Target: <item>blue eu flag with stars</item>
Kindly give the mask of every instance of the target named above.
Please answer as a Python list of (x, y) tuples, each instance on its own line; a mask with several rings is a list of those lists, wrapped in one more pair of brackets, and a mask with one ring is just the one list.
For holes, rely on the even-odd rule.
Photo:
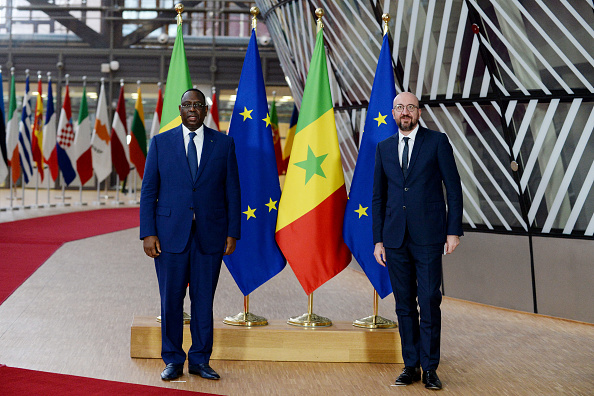
[(286, 262), (275, 240), (275, 232), (279, 201), (281, 193), (275, 155), (269, 111), (255, 31), (253, 29), (243, 66), (228, 135), (233, 137), (235, 142), (241, 189), (241, 203), (242, 207), (241, 228), (242, 237), (237, 243), (235, 253), (223, 257), (226, 265), (241, 291), (246, 296), (280, 272), (285, 267)]
[(371, 212), (375, 153), (377, 144), (397, 132), (397, 127), (392, 115), (392, 103), (396, 95), (393, 69), (389, 47), (388, 36), (384, 35), (366, 117), (365, 124), (345, 213), (343, 229), (343, 236), (346, 243), (367, 276), (380, 297), (384, 298), (392, 292), (387, 268), (377, 263), (373, 254), (374, 250)]

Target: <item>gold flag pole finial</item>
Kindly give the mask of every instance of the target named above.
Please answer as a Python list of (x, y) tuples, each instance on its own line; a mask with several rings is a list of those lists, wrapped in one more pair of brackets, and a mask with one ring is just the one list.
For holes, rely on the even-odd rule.
[(257, 34), (257, 17), (260, 13), (260, 11), (258, 7), (255, 6), (250, 8), (250, 13), (252, 16), (252, 27), (255, 31)]
[(382, 19), (384, 23), (383, 29), (383, 33), (384, 35), (388, 33), (388, 23), (390, 20), (390, 16), (388, 13), (384, 13), (382, 16)]
[(181, 14), (183, 13), (184, 9), (184, 5), (180, 3), (179, 3), (175, 5), (175, 9), (177, 13), (176, 20), (177, 20), (177, 24), (180, 25), (182, 24), (182, 18)]
[(315, 10), (315, 14), (318, 19), (317, 20), (317, 31), (319, 32), (324, 26), (322, 22), (322, 18), (324, 15), (325, 14), (323, 9), (322, 8), (318, 8)]

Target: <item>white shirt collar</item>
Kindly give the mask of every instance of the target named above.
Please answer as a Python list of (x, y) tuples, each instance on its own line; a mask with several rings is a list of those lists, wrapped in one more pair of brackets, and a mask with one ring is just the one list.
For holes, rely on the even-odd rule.
[[(197, 137), (202, 137), (204, 133), (204, 127), (202, 124), (195, 132)], [(182, 123), (182, 128), (184, 136), (184, 138), (188, 137), (191, 131), (184, 125)]]

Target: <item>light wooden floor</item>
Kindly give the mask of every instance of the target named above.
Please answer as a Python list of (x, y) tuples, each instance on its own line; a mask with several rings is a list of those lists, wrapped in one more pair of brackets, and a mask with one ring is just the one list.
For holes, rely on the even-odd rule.
[[(130, 326), (134, 315), (158, 315), (159, 299), (153, 264), (142, 252), (137, 228), (65, 244), (0, 307), (0, 363), (17, 367), (127, 382), (229, 395), (286, 395), (333, 394), (356, 395), (422, 394), (428, 393), (420, 383), (404, 388), (390, 386), (403, 365), (389, 364), (360, 364), (212, 361), (212, 366), (223, 376), (219, 382), (207, 381), (195, 376), (183, 375), (179, 382), (165, 383), (158, 377), (164, 365), (159, 359), (133, 359), (129, 358)], [(444, 384), (443, 393), (462, 395), (546, 395), (550, 394), (591, 395), (594, 391), (594, 326), (511, 311), (445, 298), (443, 304), (442, 359), (438, 372)], [(372, 289), (364, 274), (348, 268), (314, 293), (314, 311), (335, 320), (351, 320), (370, 315), (372, 308)], [(307, 312), (307, 298), (288, 266), (284, 271), (251, 295), (251, 312), (273, 319), (284, 319)], [(220, 318), (241, 311), (243, 298), (224, 266), (215, 301), (215, 317)], [(0, 222), (72, 210), (68, 207), (0, 212)], [(380, 314), (394, 320), (393, 296), (380, 301)]]

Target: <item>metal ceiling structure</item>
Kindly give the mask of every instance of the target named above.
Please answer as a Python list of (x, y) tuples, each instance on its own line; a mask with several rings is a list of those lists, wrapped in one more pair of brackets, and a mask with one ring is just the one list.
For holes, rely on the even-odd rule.
[(327, 0), (257, 0), (276, 47), (296, 102), (300, 103), (315, 38), (315, 7), (324, 8), (325, 35), (337, 121), (346, 177), (351, 180), (357, 153), (357, 138), (362, 132), (382, 37), (382, 12), (392, 16), (389, 25), (397, 92), (410, 91), (420, 97), (423, 110), (422, 125), (447, 133), (453, 146), (463, 184), (464, 198), (464, 222), (469, 229), (509, 233), (569, 236), (591, 239), (594, 233), (594, 77), (594, 11), (592, 1), (543, 0), (423, 0), (350, 0), (338, 2)]

